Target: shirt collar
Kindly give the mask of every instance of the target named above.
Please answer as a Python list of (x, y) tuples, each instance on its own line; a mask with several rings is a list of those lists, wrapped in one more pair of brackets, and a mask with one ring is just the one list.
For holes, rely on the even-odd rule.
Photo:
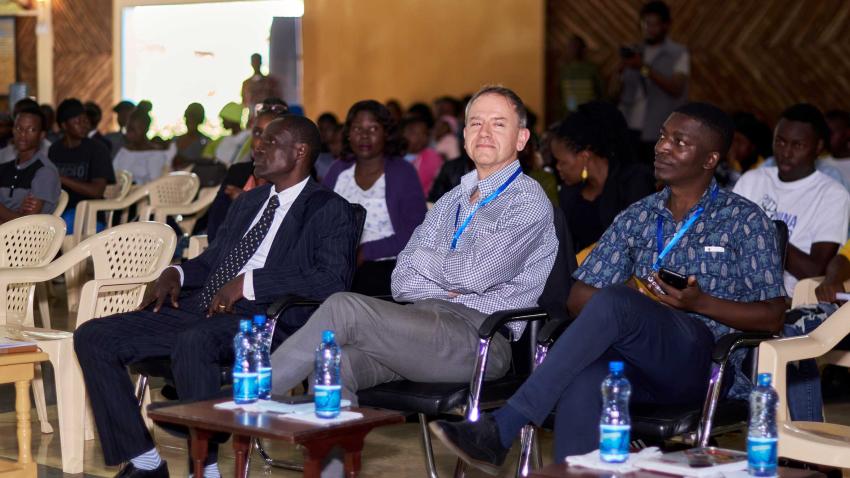
[(21, 164), (17, 164), (17, 157), (15, 158), (14, 163), (17, 168), (22, 170), (28, 167), (36, 161), (43, 158), (43, 153), (40, 148), (29, 160)]
[(294, 185), (289, 187), (279, 192), (276, 193), (274, 185), (270, 185), (269, 198), (276, 195), (278, 197), (279, 205), (289, 204), (293, 203), (304, 188), (309, 180), (309, 177)]
[[(711, 202), (711, 193), (715, 188), (719, 188), (719, 186), (714, 178), (712, 178), (711, 182), (702, 195), (699, 201), (690, 209), (685, 217), (690, 217), (691, 215), (697, 208), (702, 207), (706, 209)], [(656, 205), (657, 209), (661, 212), (666, 212), (666, 214), (671, 216), (671, 214), (667, 208), (667, 204), (670, 194), (670, 186), (665, 186), (663, 190), (659, 193)]]
[(519, 160), (514, 160), (504, 168), (488, 177), (483, 180), (478, 181), (478, 174), (476, 169), (468, 173), (461, 178), (461, 187), (467, 197), (470, 197), (477, 187), (479, 193), (479, 197), (485, 197), (494, 191), (508, 179), (520, 167)]

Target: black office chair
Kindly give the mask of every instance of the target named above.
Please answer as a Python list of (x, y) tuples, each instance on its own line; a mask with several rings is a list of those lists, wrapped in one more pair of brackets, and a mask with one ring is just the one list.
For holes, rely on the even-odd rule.
[[(535, 359), (537, 330), (542, 322), (548, 319), (565, 319), (567, 315), (565, 304), (573, 281), (571, 275), (577, 266), (571, 238), (563, 211), (554, 207), (554, 222), (559, 245), (555, 263), (536, 307), (495, 312), (489, 316), (478, 329), (479, 343), (472, 380), (468, 383), (421, 383), (404, 380), (383, 384), (358, 392), (359, 405), (363, 406), (398, 410), (417, 415), (420, 425), (428, 475), (433, 478), (437, 476), (428, 423), (430, 418), (448, 415), (462, 415), (471, 420), (477, 420), (481, 410), (491, 409), (502, 405), (526, 379), (536, 363)], [(492, 339), (507, 323), (513, 321), (522, 321), (528, 323), (526, 330), (518, 341), (511, 342), (513, 357), (511, 370), (502, 378), (484, 382), (484, 375), (489, 347)], [(291, 297), (272, 306), (269, 310), (269, 317), (280, 313), (287, 307), (295, 305), (319, 304)], [(462, 473), (463, 463), (459, 459), (456, 474)]]
[[(748, 416), (748, 401), (722, 396), (727, 387), (725, 381), (729, 365), (729, 360), (735, 352), (741, 349), (750, 349), (750, 356), (744, 361), (752, 364), (751, 376), (755, 382), (757, 347), (762, 341), (777, 338), (775, 334), (760, 332), (733, 332), (720, 337), (715, 344), (712, 354), (712, 368), (709, 379), (709, 384), (704, 403), (700, 406), (693, 404), (671, 405), (633, 404), (630, 408), (632, 438), (654, 444), (662, 444), (672, 438), (685, 435), (687, 441), (696, 446), (708, 446), (711, 436), (742, 428), (746, 423)], [(538, 348), (543, 360), (551, 345), (569, 324), (569, 320), (548, 322), (541, 330), (538, 336)], [(531, 444), (534, 440), (534, 427), (528, 424), (523, 431), (523, 436), (529, 435), (520, 452), (519, 476), (528, 476), (532, 455)], [(787, 256), (788, 228), (784, 222), (775, 220), (779, 250), (781, 251), (783, 265)], [(544, 423), (543, 428), (553, 429), (554, 411)], [(535, 460), (535, 466), (540, 467), (539, 461)]]
[[(150, 377), (160, 377), (164, 379), (167, 385), (173, 392), (163, 394), (166, 398), (177, 399), (176, 393), (173, 389), (174, 379), (171, 367), (170, 357), (155, 357), (128, 365), (130, 373), (138, 375), (136, 387), (136, 397), (140, 407), (143, 405), (145, 393), (147, 392)], [(356, 237), (361, 237), (366, 217), (366, 211), (364, 207), (358, 204), (350, 204), (355, 221), (356, 229)], [(304, 468), (300, 466), (282, 462), (274, 462), (265, 452), (260, 443), (256, 440), (255, 447), (267, 463), (289, 469), (300, 470)], [(232, 384), (232, 364), (223, 364), (221, 368), (221, 385), (228, 385)], [(276, 321), (280, 316), (282, 310), (270, 316)], [(351, 277), (353, 277), (353, 270), (354, 264), (352, 263)], [(357, 254), (352, 253), (352, 258)]]

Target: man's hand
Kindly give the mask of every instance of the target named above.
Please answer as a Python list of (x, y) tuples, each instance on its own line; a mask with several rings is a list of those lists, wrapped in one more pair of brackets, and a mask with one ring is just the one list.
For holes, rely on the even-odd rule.
[(233, 185), (227, 185), (224, 190), (224, 194), (228, 196), (232, 200), (234, 200), (242, 194), (243, 190), (242, 188), (239, 188)]
[(177, 300), (181, 289), (180, 279), (180, 275), (178, 271), (172, 267), (168, 267), (162, 273), (153, 286), (148, 287), (146, 293), (139, 310), (147, 308), (150, 304), (154, 303), (153, 312), (157, 313), (168, 298), (172, 307), (179, 308)]
[(207, 318), (216, 313), (232, 313), (233, 305), (238, 301), (243, 298), (243, 292), (244, 274), (240, 274), (222, 287), (213, 298), (207, 312)]
[(30, 194), (23, 201), (20, 208), (20, 213), (24, 215), (36, 214), (41, 212), (43, 208), (44, 201), (36, 198)]
[(661, 295), (658, 297), (659, 301), (674, 308), (687, 311), (696, 312), (699, 306), (701, 301), (705, 295), (700, 288), (695, 276), (689, 276), (687, 285), (684, 289), (680, 290), (664, 282), (657, 274), (653, 274), (656, 282), (666, 295)]
[(819, 302), (826, 302), (828, 303), (837, 302), (836, 294), (846, 292), (843, 282), (829, 282), (825, 281), (816, 287), (815, 292), (817, 298)]

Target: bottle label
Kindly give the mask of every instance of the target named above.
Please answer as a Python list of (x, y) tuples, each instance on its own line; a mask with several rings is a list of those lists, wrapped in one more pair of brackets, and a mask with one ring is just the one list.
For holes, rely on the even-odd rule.
[(260, 367), (258, 370), (258, 397), (261, 399), (269, 399), (271, 394), (271, 387), (272, 367)]
[(258, 373), (242, 372), (233, 372), (233, 387), (234, 401), (239, 404), (255, 402), (258, 397)]
[(614, 425), (600, 424), (600, 459), (605, 462), (618, 463), (625, 462), (628, 458), (629, 454), (630, 432), (630, 425)]
[(776, 475), (777, 471), (777, 438), (773, 437), (748, 437), (747, 442), (748, 466), (750, 475), (762, 477), (771, 477)]
[(341, 385), (316, 385), (314, 389), (316, 416), (324, 418), (332, 418), (338, 415), (340, 410), (341, 389)]

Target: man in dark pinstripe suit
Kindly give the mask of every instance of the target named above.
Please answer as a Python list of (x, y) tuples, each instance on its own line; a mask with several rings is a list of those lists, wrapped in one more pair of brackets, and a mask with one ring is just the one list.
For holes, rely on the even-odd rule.
[[(75, 349), (83, 372), (107, 466), (130, 460), (117, 476), (152, 477), (169, 476), (166, 464), (159, 456), (142, 419), (125, 366), (151, 357), (170, 357), (178, 394), (182, 400), (203, 399), (215, 393), (220, 387), (219, 364), (232, 361), (232, 340), (240, 319), (264, 313), (270, 303), (286, 293), (321, 299), (350, 287), (357, 241), (354, 215), (347, 201), (308, 178), (312, 164), (319, 152), (319, 133), (316, 125), (304, 117), (286, 116), (267, 125), (255, 164), (255, 175), (271, 183), (242, 194), (232, 205), (216, 239), (203, 254), (176, 267), (167, 268), (146, 296), (144, 307), (138, 311), (86, 322), (75, 333)], [(307, 311), (282, 316), (275, 331), (276, 344), (306, 321)], [(219, 473), (213, 459), (204, 476), (215, 476)]]

